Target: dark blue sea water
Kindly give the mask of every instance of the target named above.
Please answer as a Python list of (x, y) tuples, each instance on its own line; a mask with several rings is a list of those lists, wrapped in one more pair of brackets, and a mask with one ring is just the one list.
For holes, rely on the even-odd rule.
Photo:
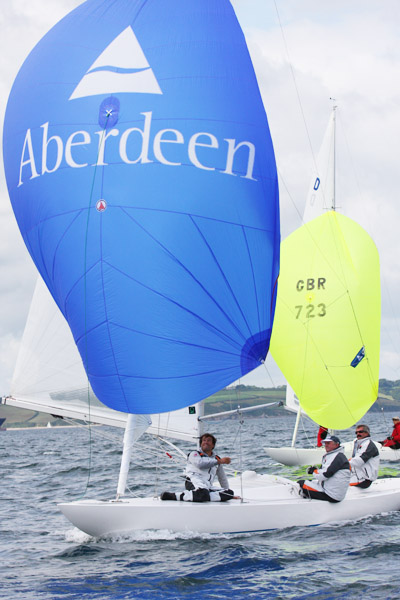
[[(182, 599), (191, 598), (218, 599), (245, 598), (337, 600), (342, 599), (392, 599), (398, 596), (398, 561), (400, 557), (400, 512), (353, 522), (308, 528), (293, 528), (260, 534), (218, 535), (175, 534), (167, 531), (143, 532), (116, 538), (93, 539), (72, 527), (58, 510), (55, 503), (82, 497), (114, 497), (119, 469), (121, 433), (103, 427), (91, 429), (59, 428), (0, 432), (1, 476), (1, 499), (0, 599)], [(208, 429), (217, 434), (219, 454), (232, 456), (235, 467), (239, 465), (239, 447), (243, 446), (243, 467), (297, 478), (305, 471), (276, 465), (263, 454), (263, 445), (288, 444), (295, 419), (287, 415), (246, 419), (241, 428), (236, 420), (208, 424)], [(150, 458), (138, 450), (129, 481), (130, 489), (150, 494), (180, 485), (181, 464), (165, 457)], [(388, 432), (380, 414), (369, 414), (366, 420), (372, 425), (376, 440)], [(394, 463), (383, 465), (386, 474), (397, 475), (400, 467)], [(316, 426), (309, 424), (309, 438), (315, 438)], [(303, 428), (300, 434), (300, 444), (307, 439)], [(117, 445), (110, 439), (104, 439), (103, 434), (116, 437)]]

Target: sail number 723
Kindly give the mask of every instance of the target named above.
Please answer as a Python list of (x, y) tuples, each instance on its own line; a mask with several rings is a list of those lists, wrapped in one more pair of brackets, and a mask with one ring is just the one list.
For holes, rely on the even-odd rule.
[(296, 319), (300, 318), (300, 316), (307, 318), (322, 317), (326, 315), (326, 306), (324, 303), (320, 303), (317, 305), (311, 304), (303, 305), (299, 305), (295, 306), (296, 311)]

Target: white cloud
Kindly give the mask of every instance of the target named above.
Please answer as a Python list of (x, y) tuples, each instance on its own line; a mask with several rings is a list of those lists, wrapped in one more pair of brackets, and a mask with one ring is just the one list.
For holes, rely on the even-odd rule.
[[(25, 323), (36, 276), (36, 271), (24, 245), (11, 209), (5, 182), (1, 151), (0, 156), (0, 284), (1, 309), (0, 332), (0, 395), (8, 394), (19, 341)], [(0, 3), (0, 27), (2, 33), (0, 37), (0, 112), (1, 132), (8, 95), (17, 72), (30, 51), (47, 31), (68, 12), (80, 4), (80, 0), (8, 0)]]
[[(338, 167), (337, 201), (342, 211), (357, 221), (372, 235), (380, 254), (382, 281), (382, 328), (381, 377), (400, 379), (399, 347), (395, 347), (395, 331), (400, 332), (398, 302), (400, 287), (398, 262), (399, 244), (400, 204), (397, 199), (400, 149), (400, 47), (398, 43), (399, 3), (395, 0), (343, 1), (331, 2), (284, 0), (268, 3), (257, 0), (233, 0), (233, 4), (246, 35), (266, 108), (276, 151), (277, 163), (290, 194), (281, 185), (281, 201), (282, 231), (283, 237), (299, 226), (309, 177), (312, 169), (312, 154), (308, 142), (308, 134), (315, 154), (318, 150), (330, 111), (330, 97), (334, 95), (339, 106), (337, 163)], [(277, 369), (269, 366), (275, 380), (282, 381)], [(278, 9), (283, 32), (280, 27), (275, 5)], [(261, 380), (259, 374), (247, 378)]]

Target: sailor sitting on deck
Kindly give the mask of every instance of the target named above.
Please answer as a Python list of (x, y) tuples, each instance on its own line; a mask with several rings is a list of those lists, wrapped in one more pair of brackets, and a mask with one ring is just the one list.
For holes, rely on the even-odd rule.
[(380, 462), (379, 451), (377, 447), (370, 437), (370, 430), (368, 426), (364, 424), (360, 424), (356, 426), (356, 439), (353, 447), (352, 458), (350, 459), (351, 473), (350, 485), (362, 488), (368, 488), (378, 476), (379, 462)]
[(380, 442), (384, 447), (388, 447), (394, 450), (400, 448), (400, 418), (397, 416), (392, 418), (393, 424), (393, 430), (391, 435), (384, 440)]
[[(206, 433), (201, 436), (200, 441), (200, 448), (189, 453), (185, 472), (186, 478), (185, 483), (186, 491), (179, 494), (171, 492), (164, 492), (160, 497), (161, 500), (181, 500), (189, 502), (226, 501), (234, 498), (233, 491), (229, 489), (229, 484), (222, 465), (225, 464), (230, 464), (231, 460), (229, 457), (220, 458), (212, 452), (216, 443), (216, 439), (213, 435)], [(216, 476), (222, 488), (214, 488), (213, 483)]]
[[(327, 435), (323, 442), (325, 446), (326, 453), (322, 459), (322, 464), (320, 468), (311, 467), (314, 475), (314, 479), (310, 481), (301, 480), (297, 481), (302, 489), (302, 495), (306, 498), (322, 500), (332, 502), (339, 502), (344, 499), (349, 485), (350, 475), (350, 465), (340, 445), (339, 437)], [(307, 472), (311, 473), (310, 468)]]

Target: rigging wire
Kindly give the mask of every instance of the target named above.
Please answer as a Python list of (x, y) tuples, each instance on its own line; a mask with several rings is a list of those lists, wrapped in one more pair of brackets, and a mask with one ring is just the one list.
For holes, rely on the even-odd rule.
[[(362, 205), (365, 205), (363, 192), (362, 192), (356, 168), (354, 163), (353, 156), (348, 139), (346, 135), (346, 127), (341, 112), (338, 112), (340, 124), (343, 138), (347, 151), (351, 168), (358, 194), (361, 200)], [(395, 313), (389, 289), (384, 272), (381, 271), (381, 279), (383, 284), (384, 290), (383, 298), (385, 298), (389, 305), (392, 316), (393, 317), (398, 339), (400, 336), (400, 330), (398, 320)], [(397, 344), (392, 336), (392, 331), (387, 331), (385, 328), (385, 337), (389, 339), (397, 354), (400, 354)], [(370, 220), (367, 213), (368, 227), (374, 238), (375, 223)], [(385, 427), (387, 427), (383, 406), (381, 408), (381, 414), (382, 414)], [(380, 405), (379, 398), (379, 383), (376, 392), (377, 398), (376, 402)], [(356, 317), (354, 318), (358, 327), (358, 324)], [(369, 369), (369, 373), (371, 377), (371, 373)], [(382, 323), (380, 328), (383, 328)], [(351, 298), (349, 296), (350, 301), (351, 303)]]
[[(85, 236), (84, 245), (84, 279), (84, 296), (83, 300), (84, 304), (84, 334), (85, 342), (83, 364), (87, 373), (88, 371), (88, 358), (87, 329), (88, 304), (87, 295), (87, 264), (88, 242), (89, 224), (92, 204), (93, 202), (93, 194), (97, 171), (98, 160), (103, 144), (108, 121), (112, 113), (107, 111), (104, 125), (100, 141), (99, 141), (97, 157), (94, 167), (93, 175), (89, 197), (89, 201), (87, 209), (87, 215)], [(87, 400), (89, 420), (89, 426), (88, 428), (89, 436), (88, 469), (88, 475), (85, 489), (82, 495), (83, 498), (86, 494), (90, 484), (92, 461), (92, 431), (90, 418), (91, 406), (91, 400), (90, 396), (91, 389), (89, 379), (87, 381)]]
[[(400, 327), (398, 318), (394, 309), (394, 306), (387, 281), (383, 270), (381, 273), (381, 278), (384, 289), (383, 297), (388, 304), (395, 326), (395, 336), (392, 336), (392, 329), (384, 329), (385, 338), (389, 339), (392, 346), (398, 356), (400, 355), (400, 348), (396, 340), (400, 339)], [(341, 113), (339, 113), (339, 118), (342, 128), (342, 133), (349, 159), (358, 194), (361, 200), (363, 206), (366, 204), (364, 200), (364, 195), (361, 189), (359, 177), (353, 160), (353, 156), (348, 139), (346, 135), (346, 127)], [(375, 238), (374, 232), (376, 229), (375, 220), (371, 221), (367, 212), (368, 228), (373, 235), (374, 240)], [(400, 366), (395, 371), (400, 378)]]
[(302, 117), (305, 130), (314, 166), (317, 172), (317, 165), (315, 156), (311, 140), (303, 107), (299, 90), (297, 84), (292, 62), (290, 56), (289, 50), (281, 20), (276, 0), (274, 0), (274, 4), (280, 29), (282, 39), (286, 54), (286, 56), (290, 70), (300, 110)]

